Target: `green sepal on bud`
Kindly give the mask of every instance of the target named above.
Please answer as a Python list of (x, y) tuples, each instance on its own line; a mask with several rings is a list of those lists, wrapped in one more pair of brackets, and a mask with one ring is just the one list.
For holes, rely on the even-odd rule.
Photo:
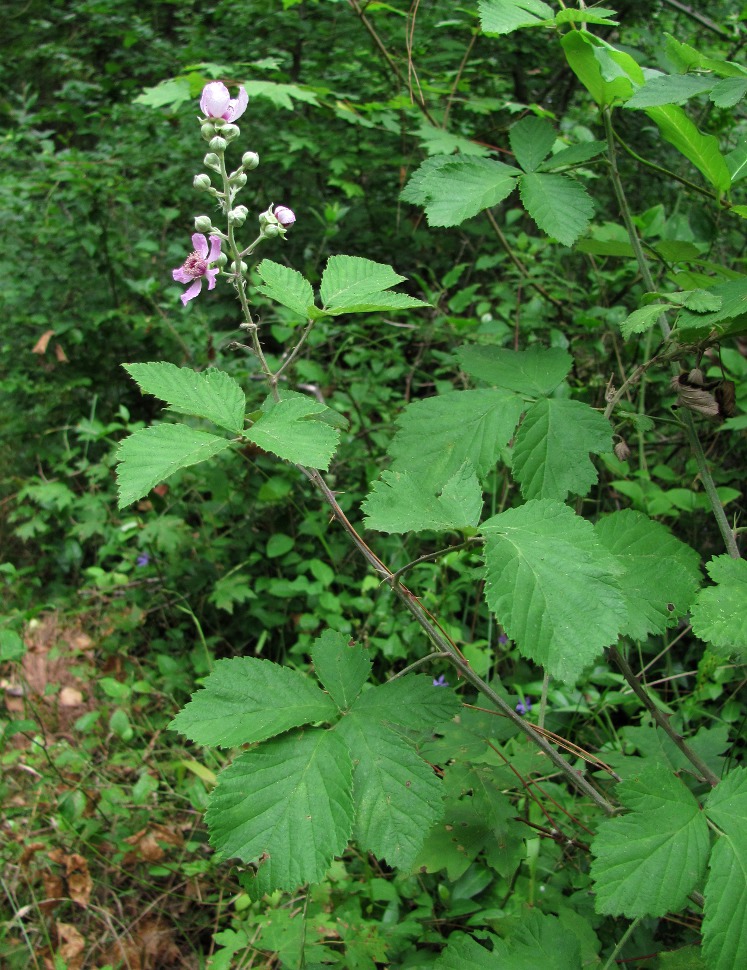
[(215, 136), (216, 132), (215, 127), (212, 122), (205, 122), (201, 127), (200, 131), (202, 136), (204, 140), (209, 141)]
[(222, 136), (216, 136), (209, 141), (209, 146), (212, 152), (221, 153), (225, 152), (228, 143)]
[(230, 143), (240, 134), (240, 130), (238, 126), (231, 123), (227, 123), (221, 128), (220, 133), (225, 140)]
[(280, 235), (282, 230), (280, 226), (276, 224), (266, 224), (262, 230), (262, 235), (267, 238), (272, 238), (276, 237)]
[(230, 174), (229, 179), (229, 183), (239, 189), (244, 187), (247, 181), (247, 175), (240, 170), (238, 170)]
[(221, 172), (220, 159), (215, 153), (207, 153), (203, 160), (203, 164), (207, 167), (217, 172)]
[(229, 211), (228, 216), (229, 225), (230, 224), (236, 227), (242, 227), (248, 215), (248, 210), (246, 206), (240, 205)]
[(239, 275), (245, 276), (248, 271), (248, 267), (247, 263), (242, 260), (239, 265), (240, 268), (237, 271), (237, 265), (235, 261), (230, 264), (230, 272), (235, 275)]
[(199, 191), (208, 191), (211, 189), (212, 185), (210, 177), (206, 173), (202, 173), (195, 176), (193, 180), (193, 187)]
[(245, 152), (242, 157), (242, 165), (245, 170), (250, 171), (257, 168), (259, 164), (259, 155), (255, 152)]
[(213, 232), (213, 227), (211, 218), (206, 215), (202, 215), (195, 218), (194, 226), (197, 232), (205, 233), (209, 233)]

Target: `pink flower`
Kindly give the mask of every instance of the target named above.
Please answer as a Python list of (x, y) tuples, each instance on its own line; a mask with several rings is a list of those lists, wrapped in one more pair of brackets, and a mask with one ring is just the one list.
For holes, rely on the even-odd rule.
[(215, 261), (221, 253), (221, 238), (215, 235), (210, 236), (210, 248), (208, 253), (208, 241), (202, 233), (196, 233), (191, 236), (194, 250), (187, 258), (183, 265), (172, 271), (173, 278), (176, 282), (193, 284), (180, 297), (184, 306), (201, 292), (203, 277), (208, 277), (208, 289), (212, 290), (216, 284), (216, 277), (219, 271), (218, 267), (210, 269), (209, 264)]
[(248, 102), (248, 96), (244, 86), (239, 86), (239, 96), (235, 99), (231, 99), (227, 87), (221, 82), (210, 82), (204, 87), (200, 102), (201, 110), (206, 117), (215, 119), (220, 118), (229, 122), (234, 122), (245, 112)]
[(283, 206), (279, 206), (274, 210), (274, 214), (279, 224), (287, 229), (294, 224), (296, 220), (296, 217), (293, 211), (287, 207)]

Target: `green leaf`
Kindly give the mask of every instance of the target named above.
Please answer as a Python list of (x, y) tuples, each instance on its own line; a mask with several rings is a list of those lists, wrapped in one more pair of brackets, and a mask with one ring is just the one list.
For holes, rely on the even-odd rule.
[(225, 372), (213, 367), (201, 372), (163, 362), (122, 365), (145, 393), (153, 395), (167, 402), (172, 411), (205, 418), (235, 434), (239, 434), (243, 431), (246, 403), (245, 396), (239, 384)]
[(747, 73), (745, 67), (737, 63), (717, 58), (709, 57), (692, 47), (675, 39), (672, 35), (665, 33), (665, 49), (667, 57), (675, 66), (677, 70), (684, 74), (694, 69), (698, 69), (711, 71), (719, 77), (744, 77)]
[(551, 676), (571, 685), (604, 647), (617, 640), (619, 628), (627, 621), (627, 608), (618, 583), (621, 567), (599, 542), (591, 524), (575, 515), (569, 507), (549, 500), (533, 500), (488, 519), (481, 527), (485, 535), (486, 584), (485, 591), (487, 603), (523, 655), (545, 668)]
[(435, 491), (461, 470), (465, 461), (469, 461), (481, 480), (495, 465), (502, 450), (512, 436), (524, 406), (520, 397), (508, 391), (491, 389), (454, 392), (409, 404), (397, 419), (399, 429), (388, 449), (393, 459), (393, 470), (412, 474)]
[[(572, 30), (563, 35), (561, 42), (570, 67), (589, 92), (598, 105), (604, 107), (620, 101), (625, 101), (631, 96), (633, 89), (631, 78), (639, 84), (643, 84), (643, 74), (633, 58), (623, 52), (615, 50), (593, 35), (583, 30)], [(627, 69), (614, 76), (609, 72), (604, 71), (598, 55), (603, 52), (616, 64), (622, 64)]]
[(250, 577), (238, 572), (233, 572), (217, 580), (208, 598), (209, 602), (232, 615), (236, 604), (241, 604), (257, 598), (250, 585)]
[(628, 315), (620, 324), (621, 333), (626, 340), (632, 335), (643, 333), (649, 330), (657, 321), (665, 311), (674, 305), (669, 303), (664, 304), (660, 303), (656, 303), (642, 307)]
[(674, 537), (665, 526), (650, 519), (642, 513), (631, 510), (622, 510), (603, 517), (593, 526), (602, 545), (623, 565), (625, 572), (618, 580), (628, 605), (628, 624), (619, 631), (635, 640), (645, 640), (649, 634), (661, 634), (667, 628), (675, 625), (680, 617), (687, 613), (701, 579), (698, 554), (684, 543)]
[(534, 172), (550, 152), (557, 136), (554, 128), (547, 120), (535, 117), (527, 117), (513, 125), (509, 132), (509, 141), (517, 162), (525, 172)]
[(734, 328), (747, 324), (747, 276), (709, 287), (706, 292), (721, 299), (720, 309), (713, 312), (697, 313), (684, 308), (677, 317), (677, 328), (687, 333), (687, 339), (692, 340), (707, 336), (714, 330), (721, 335)]
[(703, 948), (709, 970), (732, 970), (747, 963), (747, 843), (744, 836), (745, 828), (743, 821), (739, 835), (718, 837), (712, 851), (709, 862), (709, 873), (704, 890), (705, 904), (702, 928), (703, 936)]
[(315, 641), (311, 652), (315, 673), (339, 709), (344, 712), (349, 709), (369, 676), (372, 664), (364, 649), (353, 642), (347, 635), (331, 630), (327, 630)]
[(411, 867), (422, 846), (429, 829), (443, 812), (443, 796), (442, 785), (432, 767), (421, 758), (409, 743), (370, 717), (362, 716), (355, 709), (340, 723), (339, 730), (346, 741), (355, 766), (353, 786), (355, 810), (354, 837), (360, 848), (373, 853), (377, 858), (386, 860), (389, 865), (407, 869)]
[(337, 712), (333, 701), (306, 676), (287, 667), (256, 658), (233, 658), (218, 661), (201, 688), (171, 722), (170, 726), (198, 744), (222, 747), (232, 747), (264, 740), (298, 726), (333, 719)]
[(473, 141), (466, 137), (452, 133), (429, 123), (425, 118), (421, 118), (416, 135), (425, 152), (428, 156), (443, 155), (450, 155), (455, 152), (465, 155), (472, 155), (484, 157), (490, 154), (490, 149)]
[(150, 490), (180, 469), (203, 461), (230, 447), (232, 443), (227, 439), (193, 429), (183, 425), (159, 425), (139, 430), (120, 443), (117, 453), (118, 466), (117, 474), (120, 509), (145, 496)]
[(705, 567), (716, 585), (701, 589), (691, 609), (691, 620), (693, 631), (700, 639), (708, 643), (713, 651), (724, 657), (734, 657), (742, 662), (747, 661), (747, 561), (743, 559), (733, 559), (725, 554), (711, 560)]
[(411, 177), (401, 194), (402, 200), (425, 208), (428, 225), (435, 227), (448, 227), (457, 225), (505, 199), (516, 186), (516, 176), (520, 175), (520, 170), (491, 159), (453, 156), (435, 156), (424, 161)]
[(257, 97), (268, 99), (274, 106), (287, 110), (295, 110), (295, 101), (315, 106), (319, 106), (319, 98), (317, 92), (309, 88), (300, 85), (267, 81), (248, 80), (243, 83), (250, 98)]
[(616, 17), (616, 11), (611, 9), (599, 7), (577, 9), (571, 8), (561, 9), (555, 16), (554, 21), (556, 25), (562, 25), (568, 23), (588, 23), (602, 25), (616, 25), (620, 22), (611, 18)]
[(193, 94), (189, 78), (185, 77), (180, 77), (162, 81), (154, 87), (145, 88), (143, 93), (134, 98), (134, 103), (141, 104), (156, 108), (163, 107), (167, 105), (175, 108), (191, 100)]
[(520, 179), (520, 194), (523, 205), (540, 230), (564, 245), (571, 246), (585, 231), (593, 214), (594, 204), (586, 189), (579, 183), (564, 175), (536, 173), (524, 175)]
[(716, 106), (720, 108), (729, 108), (733, 107), (747, 95), (747, 78), (727, 78), (718, 82), (713, 88), (710, 95), (711, 99)]
[(725, 156), (725, 160), (729, 169), (731, 176), (732, 185), (743, 178), (747, 177), (747, 136), (742, 136), (738, 141), (736, 148)]
[(590, 873), (595, 884), (597, 912), (633, 918), (643, 916), (664, 916), (667, 912), (680, 910), (685, 904), (688, 895), (704, 876), (709, 850), (709, 831), (705, 817), (693, 795), (678, 778), (658, 766), (650, 766), (642, 769), (638, 775), (619, 784), (617, 791), (620, 802), (631, 811), (625, 815), (601, 821), (592, 844), (593, 860)]
[(724, 158), (720, 153), (718, 140), (715, 136), (702, 134), (682, 109), (674, 105), (646, 109), (646, 113), (656, 124), (663, 138), (680, 151), (701, 173), (710, 184), (720, 192), (725, 192), (732, 183), (728, 167)]
[(350, 837), (353, 817), (352, 792), (352, 766), (346, 745), (337, 732), (319, 729), (302, 731), (271, 740), (241, 755), (220, 774), (217, 786), (210, 796), (206, 819), (211, 832), (211, 841), (223, 858), (235, 858), (258, 865), (257, 880), (258, 891), (290, 890), (322, 879), (335, 856), (343, 852)]
[(547, 171), (562, 167), (573, 166), (590, 160), (605, 152), (607, 148), (607, 141), (589, 141), (562, 149), (543, 162), (539, 167), (539, 171)]
[[(498, 970), (499, 965), (495, 953), (480, 944), (476, 938), (459, 933), (449, 935), (449, 942), (433, 965), (434, 970), (464, 970), (468, 967), (472, 970)], [(498, 938), (488, 935), (487, 939), (497, 943), (502, 943)]]
[(500, 35), (509, 33), (521, 27), (534, 26), (553, 18), (555, 12), (546, 4), (538, 0), (479, 0), (478, 6), (482, 31), (486, 34)]
[(356, 700), (352, 709), (358, 717), (374, 720), (401, 732), (430, 732), (438, 725), (448, 722), (457, 712), (461, 705), (459, 699), (450, 689), (433, 686), (432, 679), (422, 675), (406, 675), (361, 693)]
[(290, 268), (265, 259), (255, 268), (263, 283), (257, 289), (266, 296), (293, 311), (305, 320), (320, 313), (315, 306), (312, 286), (300, 273)]
[(469, 345), (459, 349), (457, 355), (462, 369), (472, 376), (489, 384), (514, 391), (520, 394), (535, 398), (549, 395), (559, 386), (570, 371), (574, 361), (566, 351), (556, 348), (531, 347), (525, 351), (517, 351), (488, 346)]
[(726, 835), (735, 839), (742, 838), (747, 830), (747, 768), (737, 767), (730, 771), (708, 795), (705, 805), (706, 814)]
[(479, 522), (483, 502), (481, 489), (470, 461), (465, 461), (463, 465), (446, 483), (438, 497), (415, 477), (405, 472), (385, 471), (362, 504), (366, 528), (389, 533), (401, 533), (413, 531), (433, 530), (442, 531), (475, 527)]
[(564, 500), (568, 494), (586, 495), (597, 480), (597, 472), (589, 456), (590, 452), (598, 454), (612, 451), (612, 436), (610, 422), (601, 414), (582, 402), (567, 399), (547, 398), (539, 401), (530, 408), (518, 430), (512, 453), (512, 470), (525, 498), (546, 498)]
[(271, 405), (266, 403), (267, 409), (244, 436), (261, 448), (289, 461), (312, 468), (327, 469), (338, 444), (339, 432), (324, 422), (315, 419), (327, 410), (326, 405), (311, 399), (294, 395)]
[(384, 292), (391, 287), (405, 280), (389, 266), (363, 258), (340, 255), (330, 257), (322, 277), (320, 293), (325, 313), (334, 316), (340, 314), (419, 307), (429, 305), (405, 294)]
[(661, 75), (646, 81), (625, 104), (625, 108), (638, 109), (671, 104), (682, 104), (690, 98), (710, 91), (713, 87), (715, 82), (713, 78), (684, 74)]
[(583, 965), (579, 939), (574, 926), (566, 926), (558, 917), (535, 910), (521, 912), (519, 924), (513, 926), (510, 936), (504, 939), (489, 935), (492, 946), (492, 952), (483, 947), (473, 938), (456, 934), (449, 937), (449, 944), (434, 965), (434, 970), (503, 970), (536, 970), (540, 967), (544, 970), (576, 970)]

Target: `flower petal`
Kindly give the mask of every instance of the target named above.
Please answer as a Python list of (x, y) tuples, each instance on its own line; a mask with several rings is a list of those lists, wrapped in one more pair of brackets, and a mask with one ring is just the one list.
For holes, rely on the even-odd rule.
[(183, 266), (180, 267), (172, 271), (172, 276), (175, 281), (186, 284), (192, 282), (194, 277), (186, 273)]
[(211, 290), (215, 288), (216, 282), (216, 278), (219, 272), (218, 268), (213, 269), (208, 269), (205, 274), (205, 276), (208, 280), (208, 289)]
[(243, 115), (248, 104), (248, 95), (244, 87), (240, 85), (238, 97), (230, 100), (226, 111), (223, 115), (224, 119), (230, 122), (233, 122)]
[(230, 95), (226, 86), (221, 82), (210, 82), (203, 88), (200, 104), (201, 110), (206, 117), (213, 118), (222, 118), (229, 107), (230, 101)]
[(222, 242), (221, 238), (215, 235), (211, 235), (209, 238), (211, 245), (209, 254), (207, 257), (207, 262), (211, 263), (215, 261), (221, 253), (221, 246)]
[(191, 286), (180, 296), (181, 300), (184, 306), (191, 300), (195, 298), (200, 293), (202, 286), (202, 277), (195, 279)]
[(207, 240), (204, 234), (200, 233), (194, 233), (191, 238), (194, 250), (204, 259), (208, 256), (208, 247)]

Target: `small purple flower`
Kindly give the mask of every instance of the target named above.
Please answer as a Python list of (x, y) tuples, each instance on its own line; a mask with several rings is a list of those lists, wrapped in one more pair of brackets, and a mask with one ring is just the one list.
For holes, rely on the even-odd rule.
[(498, 642), (500, 645), (504, 645), (508, 643), (508, 637), (505, 633), (501, 633), (498, 638)]
[(293, 211), (289, 208), (285, 206), (279, 206), (274, 209), (274, 214), (277, 220), (283, 228), (288, 228), (294, 224), (296, 220), (296, 217)]
[(526, 697), (523, 702), (521, 700), (516, 706), (516, 712), (523, 716), (528, 713), (532, 710), (532, 705), (530, 697)]
[(150, 556), (146, 553), (142, 553), (137, 557), (136, 562), (136, 567), (144, 567), (148, 565), (150, 561)]
[(433, 678), (433, 687), (449, 687), (449, 682), (445, 680), (445, 675), (441, 674), (438, 678)]
[(220, 119), (233, 123), (245, 112), (248, 102), (248, 96), (244, 87), (240, 85), (237, 99), (231, 99), (228, 89), (222, 82), (210, 82), (203, 89), (200, 102), (200, 107), (206, 118)]
[(173, 279), (178, 282), (192, 284), (180, 297), (184, 306), (201, 292), (203, 276), (208, 278), (208, 289), (212, 290), (216, 284), (216, 277), (219, 271), (218, 267), (210, 269), (209, 264), (215, 261), (221, 254), (221, 238), (212, 234), (209, 238), (211, 246), (208, 252), (208, 241), (202, 233), (194, 233), (192, 237), (193, 251), (182, 265), (172, 271)]

